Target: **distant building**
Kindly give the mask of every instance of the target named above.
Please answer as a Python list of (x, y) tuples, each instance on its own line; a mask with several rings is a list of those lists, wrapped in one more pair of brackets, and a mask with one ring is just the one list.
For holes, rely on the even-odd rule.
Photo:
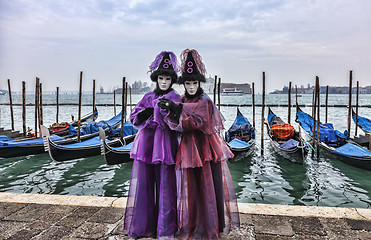
[[(349, 92), (349, 87), (335, 87), (329, 86), (328, 89), (328, 93), (331, 94), (348, 94)], [(308, 88), (304, 88), (303, 85), (302, 87), (297, 89), (298, 94), (312, 94), (314, 90), (314, 86), (310, 87), (310, 84), (308, 84)], [(359, 90), (359, 94), (371, 94), (371, 86), (368, 86), (364, 87), (360, 87)], [(270, 93), (273, 94), (287, 94), (288, 92), (288, 87), (284, 86), (282, 90), (276, 90)], [(326, 92), (327, 86), (320, 86), (320, 94), (325, 94)], [(357, 90), (355, 86), (352, 89), (352, 93), (356, 93)], [(295, 88), (294, 88), (290, 91), (295, 94)]]
[[(246, 83), (227, 83), (221, 82), (220, 91), (223, 92), (223, 89), (229, 88), (232, 89), (240, 89), (246, 94), (251, 94), (251, 88), (250, 84)], [(206, 82), (205, 83), (201, 83), (201, 85), (205, 92), (209, 94), (213, 94), (214, 93), (214, 89), (215, 79), (210, 76), (206, 78)]]
[[(128, 85), (131, 89), (131, 93), (134, 94), (141, 94), (146, 93), (152, 90), (153, 90), (154, 87), (152, 83), (150, 87), (147, 82), (142, 82), (139, 80), (140, 81), (136, 81), (132, 84), (130, 85), (129, 83)], [(115, 93), (120, 94), (122, 93), (122, 88), (118, 88), (114, 89)]]

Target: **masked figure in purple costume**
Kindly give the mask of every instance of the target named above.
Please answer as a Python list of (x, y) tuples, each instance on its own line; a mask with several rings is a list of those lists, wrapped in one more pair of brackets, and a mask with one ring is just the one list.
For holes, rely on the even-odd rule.
[(181, 70), (182, 74), (178, 82), (184, 85), (186, 91), (181, 103), (177, 103), (171, 100), (163, 98), (158, 105), (171, 112), (165, 119), (171, 129), (182, 132), (182, 138), (176, 158), (176, 164), (179, 169), (181, 178), (178, 193), (178, 214), (179, 236), (183, 239), (219, 239), (221, 233), (226, 234), (233, 229), (239, 227), (239, 216), (235, 192), (232, 178), (227, 163), (228, 158), (232, 158), (233, 154), (220, 135), (223, 128), (224, 118), (209, 97), (203, 92), (199, 82), (205, 82), (205, 67), (200, 56), (196, 50), (185, 49), (181, 55)]
[(181, 100), (179, 94), (171, 88), (177, 79), (177, 63), (175, 53), (163, 51), (159, 54), (150, 66), (151, 80), (156, 82), (156, 89), (146, 94), (133, 110), (130, 115), (130, 120), (133, 124), (135, 128), (139, 130), (133, 144), (130, 154), (134, 160), (127, 204), (125, 216), (124, 229), (131, 237), (152, 236), (156, 234), (159, 239), (172, 239), (177, 229), (177, 213), (176, 206), (177, 196), (176, 189), (175, 158), (178, 148), (177, 132), (170, 129), (164, 121), (164, 117), (169, 114), (169, 111), (162, 109), (158, 106), (159, 99), (165, 97), (173, 101), (178, 102)]

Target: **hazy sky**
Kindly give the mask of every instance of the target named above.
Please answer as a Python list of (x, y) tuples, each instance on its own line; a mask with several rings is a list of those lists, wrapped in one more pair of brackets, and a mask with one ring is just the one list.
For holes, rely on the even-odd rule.
[(321, 85), (348, 85), (349, 71), (353, 69), (353, 79), (360, 82), (360, 86), (371, 85), (371, 0), (304, 0), (300, 1), (278, 0), (186, 1), (118, 0), (34, 0), (0, 0), (0, 88), (7, 89), (6, 79), (11, 79), (13, 91), (21, 91), (21, 81), (26, 81), (28, 90), (34, 87), (35, 77), (40, 77), (44, 91), (53, 90), (59, 85), (61, 91), (78, 91), (80, 70), (84, 72), (83, 81), (83, 91), (92, 91), (92, 79), (96, 80), (97, 88), (102, 85), (106, 90), (121, 85), (123, 75), (130, 83), (139, 80), (149, 82), (148, 67), (158, 53), (163, 50), (174, 51), (177, 56), (186, 48), (196, 48), (203, 58), (208, 74), (212, 76), (217, 75), (225, 82), (248, 83), (254, 82), (259, 92), (261, 88), (262, 71), (266, 71), (266, 85), (268, 91), (280, 89), (290, 81), (295, 85), (306, 85), (315, 81), (315, 76), (319, 76)]

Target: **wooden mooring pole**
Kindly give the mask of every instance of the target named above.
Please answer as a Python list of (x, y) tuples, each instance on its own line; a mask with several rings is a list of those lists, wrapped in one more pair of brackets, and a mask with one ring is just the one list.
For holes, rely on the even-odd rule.
[(327, 84), (326, 88), (326, 92), (325, 103), (325, 123), (329, 122), (328, 121), (328, 93), (329, 87)]
[(216, 104), (216, 95), (217, 81), (217, 75), (215, 75), (214, 84), (214, 89), (213, 93), (214, 91), (213, 100), (214, 104)]
[(82, 79), (83, 73), (84, 72), (80, 71), (80, 75), (79, 88), (79, 99), (78, 116), (78, 130), (77, 135), (79, 143), (80, 142), (80, 138), (81, 132), (80, 134), (81, 126), (81, 106), (82, 102), (81, 104), (82, 94)]
[(254, 85), (255, 85), (253, 81), (252, 86), (252, 100), (253, 116), (253, 127), (255, 130), (255, 89)]
[(114, 97), (113, 101), (114, 99), (113, 107), (114, 105), (114, 114), (116, 117), (116, 90), (113, 91)]
[(92, 95), (93, 99), (92, 102), (93, 100), (93, 107), (92, 105), (93, 109), (93, 120), (95, 120), (95, 106), (96, 108), (95, 101), (95, 79), (93, 79), (93, 97)]
[(38, 111), (39, 95), (39, 79), (40, 78), (36, 77), (35, 94), (35, 127), (34, 131), (35, 133), (35, 137), (39, 136), (38, 135)]
[(14, 132), (14, 119), (13, 110), (12, 95), (11, 90), (10, 79), (7, 80), (8, 84), (9, 100), (10, 105), (11, 119), (11, 128)]
[(349, 78), (349, 95), (348, 112), (348, 136), (352, 136), (350, 135), (351, 125), (351, 119), (352, 103), (352, 71), (350, 71)]
[(359, 96), (359, 81), (357, 81), (357, 85), (356, 98), (356, 117), (355, 132), (355, 136), (357, 136), (357, 130), (358, 126), (357, 128), (358, 124), (357, 126), (358, 120), (358, 112)]
[(320, 105), (320, 89), (319, 78), (320, 77), (316, 76), (316, 86), (317, 104), (318, 102), (317, 111), (317, 144), (317, 159), (319, 158), (320, 146)]
[(125, 89), (126, 83), (125, 85), (126, 79), (127, 78), (123, 77), (122, 82), (122, 105), (121, 116), (122, 114), (121, 119), (121, 124), (120, 137), (121, 141), (123, 141), (123, 137), (124, 123), (124, 116), (125, 112), (124, 114), (125, 100)]
[[(127, 115), (127, 110), (128, 106), (127, 108), (128, 102), (128, 82), (125, 82), (125, 119), (124, 119), (126, 123), (126, 121), (128, 116)], [(124, 127), (123, 125), (122, 127)]]
[(56, 112), (56, 123), (60, 122), (59, 121), (59, 87), (57, 87), (56, 90), (56, 105), (57, 103), (56, 109), (57, 107)]
[(218, 85), (218, 108), (220, 112), (220, 106), (221, 108), (220, 101), (220, 92), (221, 88), (220, 90), (221, 86), (221, 78), (219, 78)]
[(295, 104), (297, 107), (298, 103), (298, 96), (297, 85), (295, 85)]
[(288, 122), (290, 125), (291, 121), (291, 88), (292, 84), (290, 80), (289, 84), (288, 93)]
[(130, 113), (132, 110), (132, 95), (131, 86), (129, 86), (129, 90), (130, 102)]
[(265, 102), (265, 72), (263, 72), (262, 93), (262, 107), (261, 124), (261, 155), (264, 155), (264, 120)]
[[(42, 93), (42, 83), (40, 83), (39, 90), (39, 129), (41, 129), (41, 125), (43, 125), (43, 108)], [(41, 135), (41, 130), (40, 133)]]
[(26, 120), (26, 82), (24, 81), (22, 81), (22, 115), (23, 131), (23, 136), (25, 136), (27, 135)]

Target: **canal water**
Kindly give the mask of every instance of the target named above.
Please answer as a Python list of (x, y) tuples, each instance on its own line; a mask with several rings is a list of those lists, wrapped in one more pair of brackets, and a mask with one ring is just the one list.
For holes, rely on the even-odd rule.
[[(293, 163), (276, 155), (269, 146), (266, 134), (264, 146), (260, 146), (261, 108), (256, 108), (255, 120), (257, 132), (257, 146), (253, 155), (247, 158), (229, 164), (239, 202), (299, 205), (371, 208), (371, 172), (350, 166), (332, 157), (321, 153), (319, 159), (308, 156), (303, 165)], [(0, 159), (0, 192), (59, 194), (66, 195), (113, 196), (118, 197), (127, 196), (131, 173), (132, 163), (112, 166), (107, 166), (101, 156), (73, 160), (62, 163), (54, 162), (50, 159), (48, 154), (3, 159)], [(337, 130), (344, 131), (347, 127), (347, 108), (341, 108), (329, 107), (328, 112), (328, 122), (332, 122)], [(9, 102), (7, 94), (0, 96), (0, 126), (9, 129), (11, 125), (9, 105), (1, 105)], [(221, 104), (251, 104), (252, 100), (251, 94), (241, 96), (221, 96)], [(59, 121), (71, 121), (71, 115), (78, 116), (78, 106), (60, 106), (59, 113)], [(56, 116), (56, 106), (43, 106), (44, 125), (49, 125), (55, 122)], [(225, 129), (231, 125), (236, 115), (236, 107), (221, 107), (221, 111), (226, 119)], [(267, 104), (282, 105), (288, 104), (287, 95), (266, 95)], [(114, 106), (98, 106), (99, 115), (98, 120), (105, 120), (111, 118), (114, 113)], [(22, 106), (14, 106), (15, 130), (22, 130)], [(348, 95), (329, 95), (329, 105), (348, 103)], [(96, 104), (113, 104), (113, 94), (96, 94)], [(60, 94), (59, 103), (78, 103), (78, 94)], [(34, 127), (34, 106), (27, 106), (27, 126)], [(286, 122), (288, 108), (279, 106), (271, 109)], [(304, 95), (298, 98), (299, 104), (310, 106), (312, 99), (312, 95)], [(253, 123), (252, 107), (240, 107), (241, 112)], [(359, 105), (371, 105), (371, 95), (360, 95)], [(55, 94), (43, 94), (43, 103), (56, 103)], [(359, 114), (371, 118), (371, 108), (360, 107)], [(83, 94), (83, 104), (92, 104), (92, 94)], [(22, 103), (21, 94), (13, 94), (13, 103)], [(295, 121), (295, 109), (291, 108), (291, 123), (297, 128)], [(82, 106), (82, 114), (92, 111), (92, 106)], [(143, 95), (132, 95), (132, 102), (135, 103), (141, 99)], [(27, 98), (27, 103), (34, 103), (34, 97), (31, 93)], [(257, 104), (261, 103), (261, 95), (256, 95), (255, 99)], [(351, 136), (355, 134), (354, 123), (352, 122)], [(311, 107), (303, 107), (304, 111), (311, 113)], [(116, 95), (116, 100), (121, 103), (121, 95)], [(324, 120), (324, 108), (320, 118)], [(265, 155), (259, 155), (262, 147)], [(115, 111), (120, 112), (121, 107), (117, 107)], [(296, 101), (292, 95), (292, 102)], [(320, 101), (324, 103), (324, 96)]]

